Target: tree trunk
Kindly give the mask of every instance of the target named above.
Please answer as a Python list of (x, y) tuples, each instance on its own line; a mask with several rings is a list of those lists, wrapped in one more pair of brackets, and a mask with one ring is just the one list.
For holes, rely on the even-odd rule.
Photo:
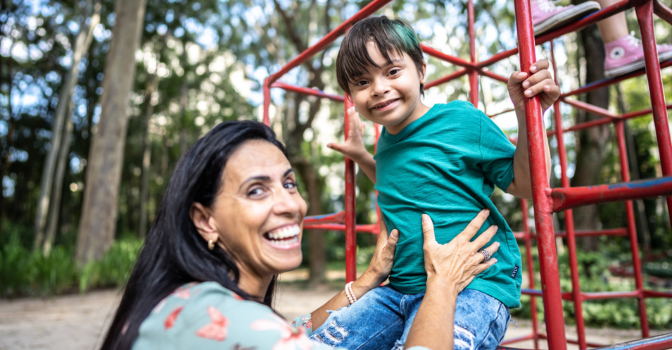
[(147, 207), (149, 194), (149, 176), (151, 157), (151, 143), (149, 137), (149, 122), (153, 113), (155, 103), (153, 100), (153, 96), (158, 86), (159, 79), (157, 75), (150, 75), (147, 85), (146, 100), (147, 102), (144, 119), (142, 123), (143, 130), (142, 143), (143, 150), (142, 171), (141, 180), (139, 222), (139, 237), (145, 238), (147, 230), (146, 228), (148, 219)]
[(80, 266), (92, 260), (99, 260), (113, 243), (118, 211), (119, 186), (123, 161), (123, 154), (128, 122), (127, 112), (129, 97), (135, 74), (135, 52), (138, 47), (144, 18), (146, 0), (117, 0), (116, 5), (116, 22), (106, 62), (101, 100), (101, 113), (89, 154), (83, 208), (80, 221), (76, 254), (76, 260)]
[(42, 248), (44, 256), (48, 256), (55, 240), (58, 227), (61, 205), (61, 199), (63, 187), (63, 181), (69, 159), (70, 141), (73, 129), (73, 124), (71, 116), (74, 108), (74, 102), (69, 98), (69, 103), (64, 134), (62, 139), (62, 143), (59, 147), (59, 154), (56, 175), (54, 181), (53, 190), (51, 196), (52, 197), (46, 231), (46, 236)]
[[(601, 179), (601, 170), (607, 144), (611, 134), (609, 125), (604, 125), (591, 128), (575, 134), (577, 139), (576, 150), (577, 155), (575, 173), (571, 182), (571, 186), (585, 186), (599, 184)], [(586, 63), (586, 75), (585, 84), (604, 79), (604, 68), (605, 54), (602, 40), (596, 25), (592, 25), (579, 33), (581, 40)], [(597, 205), (590, 205), (574, 211), (575, 228), (578, 230), (583, 229), (597, 229), (600, 224)], [(602, 88), (586, 94), (586, 102), (592, 105), (604, 108), (609, 108), (609, 88)], [(598, 250), (599, 237), (584, 237), (582, 244), (587, 250), (592, 251)], [(580, 111), (577, 115), (576, 124), (604, 117)]]
[[(56, 163), (59, 156), (59, 148), (62, 143), (63, 133), (67, 121), (70, 117), (67, 113), (70, 103), (72, 92), (78, 80), (79, 64), (83, 55), (87, 52), (93, 38), (93, 30), (100, 21), (100, 14), (101, 6), (100, 1), (90, 1), (87, 7), (87, 15), (91, 12), (91, 16), (85, 16), (80, 25), (80, 31), (77, 36), (73, 49), (73, 55), (71, 67), (65, 75), (59, 95), (58, 102), (54, 116), (50, 143), (51, 147), (47, 153), (43, 170), (34, 224), (35, 236), (34, 245), (34, 249), (38, 249), (42, 243), (48, 212), (49, 211), (54, 175), (56, 168)], [(90, 20), (87, 26), (87, 19), (91, 19)]]

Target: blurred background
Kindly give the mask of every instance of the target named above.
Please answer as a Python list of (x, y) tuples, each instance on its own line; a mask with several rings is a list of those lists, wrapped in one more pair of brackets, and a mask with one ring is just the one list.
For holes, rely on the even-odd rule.
[[(0, 0), (0, 298), (13, 298), (53, 296), (122, 287), (155, 214), (175, 163), (192, 143), (221, 121), (241, 119), (261, 120), (262, 80), (362, 8), (370, 1), (324, 0), (298, 1), (273, 0)], [(344, 158), (324, 145), (343, 140), (343, 104), (272, 89), (271, 126), (287, 146), (304, 197), (310, 204), (309, 215), (343, 211)], [(378, 13), (410, 22), (423, 43), (451, 55), (469, 58), (465, 1), (394, 1)], [(582, 291), (632, 290), (633, 284), (628, 237), (590, 237), (578, 241)], [(672, 237), (664, 198), (635, 201), (638, 238), (644, 263), (645, 283), (652, 289), (672, 289)], [(620, 182), (618, 152), (610, 124), (581, 132), (565, 134), (572, 186)], [(603, 78), (604, 49), (596, 25), (555, 40), (558, 75), (563, 92)], [(345, 253), (343, 232), (307, 231), (303, 239), (304, 261), (300, 270), (284, 281), (305, 289), (331, 283), (342, 286)], [(475, 3), (477, 56), (481, 60), (516, 46), (512, 0), (480, 0)], [(633, 180), (661, 176), (652, 116), (627, 121), (626, 139)], [(340, 40), (282, 78), (283, 82), (341, 94), (336, 82), (334, 66)], [(584, 95), (579, 98), (619, 113), (651, 106), (644, 76)], [(625, 328), (640, 327), (635, 298), (584, 302), (586, 325)], [(575, 210), (576, 229), (604, 229), (626, 227), (625, 204), (612, 203)], [(505, 85), (482, 77), (479, 108), (491, 115), (512, 108)], [(374, 185), (359, 171), (357, 175), (357, 223), (376, 222)], [(426, 91), (427, 105), (468, 98), (467, 77)], [(672, 299), (648, 299), (649, 321), (652, 329), (672, 329)], [(522, 217), (518, 201), (498, 190), (494, 201), (514, 231), (521, 231)], [(357, 237), (359, 272), (363, 270), (372, 255), (376, 237), (362, 233)], [(455, 66), (427, 57), (429, 82), (456, 70)], [(600, 117), (562, 106), (564, 127)], [(508, 135), (516, 137), (517, 121), (511, 112), (493, 118)], [(571, 289), (566, 249), (558, 240), (563, 289)], [(506, 77), (518, 67), (517, 55), (488, 68)], [(657, 42), (672, 44), (671, 28), (656, 21)], [(672, 98), (672, 73), (662, 70), (668, 101)], [(554, 152), (552, 186), (559, 186), (560, 165)], [(523, 308), (512, 311), (516, 317), (529, 317), (529, 302), (523, 297)], [(549, 57), (549, 44), (537, 47), (537, 58)], [(373, 151), (373, 126), (367, 125), (367, 142)], [(571, 324), (574, 309), (567, 303), (564, 313)], [(630, 29), (638, 28), (631, 10), (627, 13)], [(557, 230), (565, 230), (561, 212), (556, 219)], [(545, 125), (551, 127), (551, 112), (546, 112)]]

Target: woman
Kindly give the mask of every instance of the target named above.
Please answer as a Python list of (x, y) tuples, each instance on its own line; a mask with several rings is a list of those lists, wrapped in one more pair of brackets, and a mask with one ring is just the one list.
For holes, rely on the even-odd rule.
[[(103, 345), (103, 349), (254, 348), (259, 349), (320, 349), (325, 346), (308, 340), (305, 328), (294, 329), (271, 308), (277, 274), (299, 267), (302, 257), (300, 247), (302, 224), (307, 208), (296, 187), (296, 181), (283, 146), (268, 127), (256, 122), (238, 121), (219, 124), (190, 148), (178, 162)], [(431, 348), (452, 348), (452, 334), (443, 334), (434, 325), (452, 321), (457, 294), (479, 273), (495, 263), (495, 258), (483, 263), (484, 256), (476, 251), (494, 236), (494, 228), (469, 242), (488, 215), (483, 211), (463, 233), (451, 243), (443, 246), (435, 242), (430, 217), (422, 216), (425, 235), (425, 261), (428, 274), (427, 292), (406, 345), (420, 345)], [(307, 328), (318, 327), (327, 319), (328, 311), (344, 307), (381, 283), (390, 271), (397, 235), (394, 230), (389, 236), (381, 234), (370, 267), (351, 287), (352, 293), (341, 292), (309, 316), (301, 319)], [(493, 254), (499, 246), (493, 245), (487, 248)]]

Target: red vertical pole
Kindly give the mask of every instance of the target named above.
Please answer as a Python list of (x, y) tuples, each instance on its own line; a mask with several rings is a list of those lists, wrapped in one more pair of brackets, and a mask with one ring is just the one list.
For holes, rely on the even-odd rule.
[[(350, 282), (356, 280), (356, 223), (355, 219), (356, 215), (355, 208), (355, 169), (354, 162), (346, 156), (345, 161), (345, 222), (346, 228), (345, 232), (346, 244), (345, 250), (346, 256), (346, 282)], [(350, 99), (350, 96), (346, 95), (344, 104), (345, 108), (344, 128), (346, 140), (347, 139), (349, 130), (349, 119), (347, 111), (353, 104)]]
[[(572, 291), (579, 347), (581, 349), (587, 349), (587, 343), (585, 333), (585, 324), (582, 311), (582, 301), (579, 276), (578, 271), (577, 255), (575, 235), (573, 215), (573, 211), (570, 209), (565, 211), (565, 228), (567, 235), (567, 241), (572, 287)], [(560, 102), (558, 99), (554, 104), (554, 118), (556, 133), (557, 147), (561, 168), (561, 187), (570, 187), (569, 180), (567, 174), (567, 161), (566, 150), (564, 142), (564, 133), (562, 123), (562, 116), (560, 108)], [(558, 77), (554, 54), (554, 44), (551, 40), (551, 59), (554, 71), (554, 78), (557, 85), (558, 83)]]
[(263, 104), (263, 123), (268, 126), (270, 126), (270, 115), (269, 117), (270, 110), (269, 112), (271, 100), (270, 91), (270, 87), (268, 78), (267, 77), (264, 81), (263, 86), (263, 95), (264, 99)]
[[(641, 270), (641, 261), (640, 261), (633, 205), (632, 201), (626, 201), (627, 230), (630, 239), (630, 243), (636, 286), (639, 293), (638, 300), (639, 312), (642, 329), (642, 335), (644, 338), (649, 337), (649, 328), (646, 309), (645, 300), (643, 293), (643, 280)], [(621, 173), (623, 182), (629, 182), (630, 178), (624, 132), (624, 121), (619, 120), (614, 122), (614, 126), (616, 131), (618, 147), (619, 149)]]
[[(640, 0), (635, 8), (642, 38), (642, 43), (645, 61), (647, 79), (649, 87), (653, 112), (653, 116), (663, 175), (668, 176), (672, 175), (672, 144), (670, 138), (668, 119), (664, 92), (662, 83), (656, 43), (654, 31), (653, 14), (653, 1), (649, 0)], [(672, 223), (672, 197), (666, 197), (668, 208), (668, 213)]]
[[(544, 142), (544, 130), (539, 96), (525, 100), (526, 119), (529, 155), (535, 215), (535, 223), (538, 240), (538, 247), (540, 263), (542, 288), (549, 348), (555, 350), (567, 350), (558, 266), (552, 216), (551, 212), (552, 204), (549, 197), (550, 189), (548, 183)], [(529, 0), (515, 0), (515, 9), (521, 71), (528, 72), (535, 59), (535, 44)]]
[[(535, 274), (532, 253), (530, 231), (528, 223), (529, 216), (528, 215), (528, 204), (526, 199), (521, 199), (521, 205), (523, 226), (526, 254), (526, 261), (528, 268), (528, 283), (530, 289), (535, 289)], [(539, 335), (537, 313), (536, 300), (536, 296), (530, 296), (530, 303), (532, 324), (534, 339), (533, 337), (535, 349), (539, 349)]]
[[(470, 61), (472, 64), (476, 64), (476, 55), (474, 25), (474, 9), (473, 0), (468, 0), (467, 8), (468, 12), (468, 29), (470, 44)], [(468, 75), (469, 75), (470, 91), (470, 101), (474, 106), (474, 107), (478, 108), (478, 102), (479, 98), (478, 89), (478, 73), (474, 68), (470, 68)]]

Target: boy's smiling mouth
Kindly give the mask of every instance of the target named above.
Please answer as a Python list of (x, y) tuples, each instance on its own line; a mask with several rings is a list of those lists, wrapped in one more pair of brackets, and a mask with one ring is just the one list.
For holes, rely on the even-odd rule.
[(397, 103), (394, 103), (400, 100), (400, 98), (394, 98), (396, 99), (392, 99), (381, 102), (371, 107), (371, 110), (375, 110), (379, 111), (384, 110), (391, 108)]

